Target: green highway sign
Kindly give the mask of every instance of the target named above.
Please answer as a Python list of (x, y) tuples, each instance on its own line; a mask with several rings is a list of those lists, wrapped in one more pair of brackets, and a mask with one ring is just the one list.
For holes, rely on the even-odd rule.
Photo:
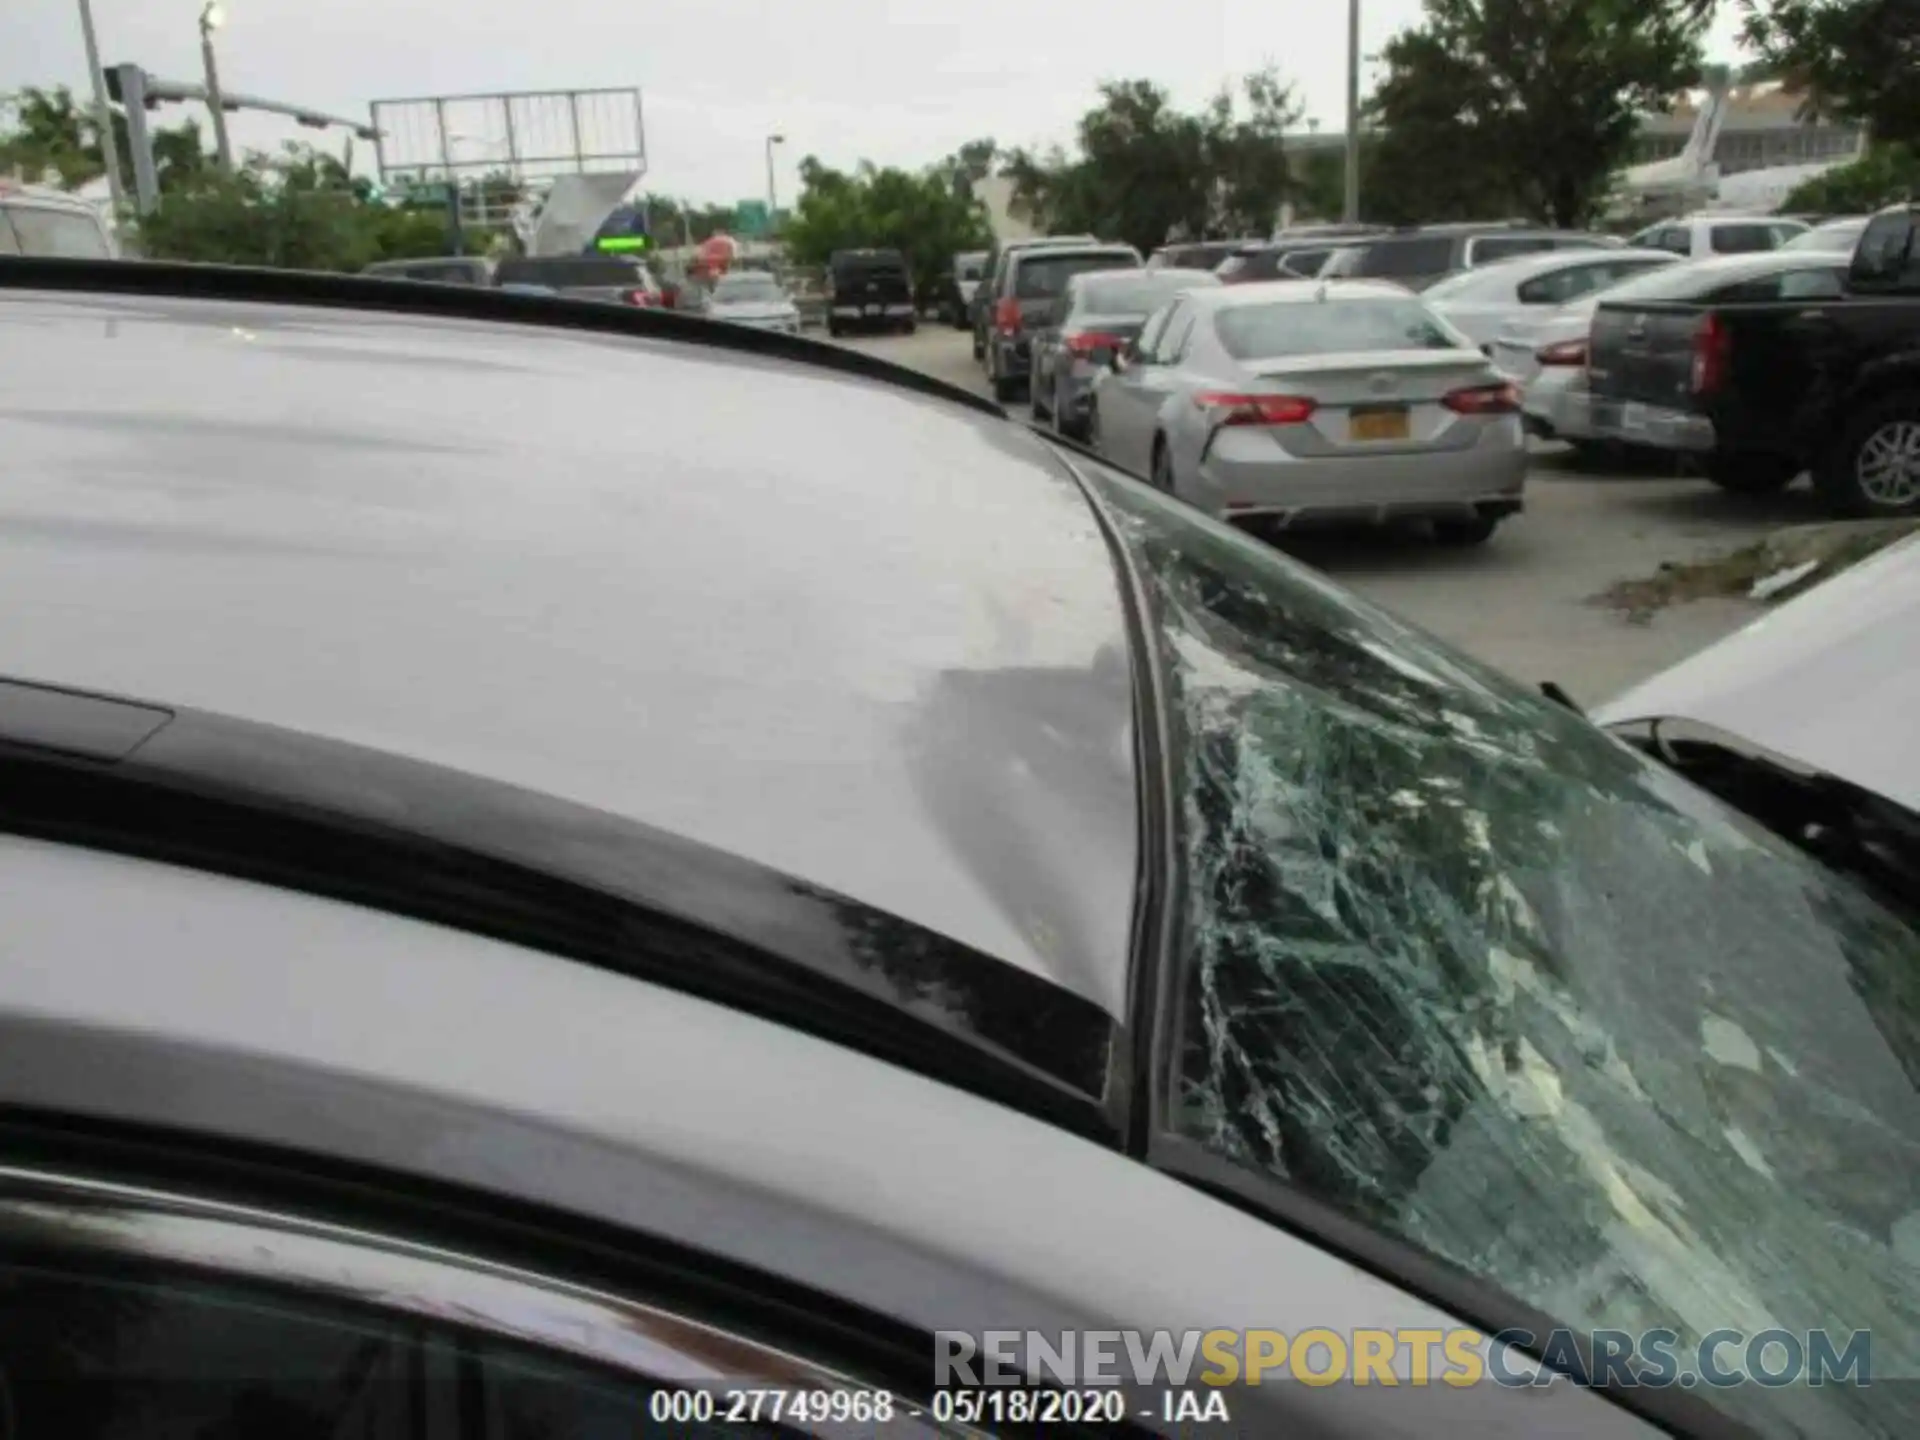
[(734, 233), (745, 238), (764, 238), (771, 232), (771, 222), (767, 203), (762, 200), (744, 200), (736, 204), (733, 225)]

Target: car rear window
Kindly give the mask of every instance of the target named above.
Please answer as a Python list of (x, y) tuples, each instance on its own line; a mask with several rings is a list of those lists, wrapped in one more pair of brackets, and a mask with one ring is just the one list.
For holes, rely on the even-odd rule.
[(1555, 237), (1537, 236), (1516, 237), (1500, 236), (1478, 238), (1471, 243), (1472, 263), (1477, 266), (1525, 255), (1547, 252), (1558, 248)]
[(1306, 302), (1284, 302), (1228, 308), (1215, 315), (1214, 326), (1221, 345), (1234, 359), (1243, 361), (1375, 351), (1462, 348), (1465, 343), (1422, 302), (1412, 297), (1383, 296)]
[(1056, 297), (1063, 292), (1068, 280), (1075, 275), (1101, 270), (1138, 268), (1140, 261), (1127, 252), (1085, 252), (1058, 254), (1043, 251), (1018, 256), (1013, 278), (1015, 298), (1024, 299), (1047, 299)]
[(1351, 269), (1342, 272), (1361, 277), (1399, 279), (1444, 273), (1453, 270), (1454, 240), (1447, 237), (1421, 237), (1421, 238), (1381, 240), (1360, 248)]
[(969, 260), (958, 263), (957, 272), (959, 278), (964, 281), (977, 281), (982, 277), (983, 267), (983, 262), (979, 260)]
[(1220, 283), (1214, 275), (1203, 271), (1167, 269), (1149, 276), (1091, 280), (1083, 283), (1080, 292), (1082, 311), (1098, 315), (1147, 315), (1183, 292), (1195, 288), (1216, 286)]
[(0, 207), (0, 214), (10, 226), (22, 254), (30, 256), (95, 259), (112, 257), (112, 250), (101, 224), (89, 215), (56, 207), (15, 203)]

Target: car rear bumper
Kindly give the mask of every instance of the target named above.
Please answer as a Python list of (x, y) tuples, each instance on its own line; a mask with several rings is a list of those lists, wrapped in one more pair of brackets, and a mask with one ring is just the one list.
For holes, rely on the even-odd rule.
[(1588, 403), (1589, 423), (1594, 436), (1664, 450), (1697, 453), (1712, 452), (1717, 446), (1716, 430), (1711, 418), (1686, 411), (1601, 396), (1590, 396)]
[(1076, 361), (1070, 369), (1058, 374), (1056, 391), (1058, 416), (1061, 420), (1077, 423), (1087, 420), (1091, 410), (1093, 386), (1099, 372), (1098, 368), (1083, 361)]
[(1478, 514), (1510, 514), (1519, 511), (1530, 462), (1517, 416), (1511, 423), (1489, 430), (1479, 445), (1461, 451), (1428, 451), (1394, 455), (1273, 460), (1235, 457), (1216, 448), (1200, 466), (1195, 493), (1184, 497), (1215, 514), (1229, 518), (1258, 518), (1283, 525), (1312, 521), (1381, 522), (1398, 518), (1465, 518)]
[(1017, 378), (1029, 375), (1031, 370), (1031, 342), (1025, 339), (1013, 339), (997, 334), (992, 337), (991, 342), (995, 349), (996, 370), (1002, 378)]
[(1546, 439), (1585, 440), (1600, 438), (1593, 431), (1589, 396), (1582, 373), (1575, 368), (1544, 370), (1524, 385), (1522, 392), (1523, 418), (1529, 433)]

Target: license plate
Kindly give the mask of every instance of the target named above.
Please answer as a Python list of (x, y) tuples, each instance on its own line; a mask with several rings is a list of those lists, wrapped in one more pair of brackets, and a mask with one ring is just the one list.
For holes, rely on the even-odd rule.
[(1351, 440), (1372, 442), (1389, 441), (1404, 441), (1410, 437), (1410, 416), (1405, 407), (1351, 412), (1349, 423), (1349, 434)]
[(1637, 433), (1644, 433), (1650, 424), (1647, 409), (1643, 404), (1629, 403), (1622, 407), (1620, 423), (1623, 429)]

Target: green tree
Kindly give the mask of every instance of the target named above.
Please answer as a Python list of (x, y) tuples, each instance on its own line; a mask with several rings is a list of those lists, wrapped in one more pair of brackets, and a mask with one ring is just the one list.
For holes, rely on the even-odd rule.
[(1388, 71), (1369, 104), (1372, 119), (1382, 130), (1368, 219), (1492, 218), (1515, 210), (1565, 227), (1589, 224), (1604, 199), (1608, 176), (1625, 162), (1642, 113), (1665, 106), (1699, 75), (1702, 40), (1716, 0), (1425, 0), (1423, 24), (1397, 35), (1382, 52)]
[(1238, 95), (1225, 89), (1197, 114), (1176, 110), (1166, 89), (1146, 79), (1102, 84), (1099, 103), (1083, 115), (1077, 129), (1077, 155), (1057, 149), (1042, 157), (1020, 148), (1007, 153), (1002, 166), (1023, 209), (1045, 228), (1112, 236), (1147, 251), (1172, 239), (1269, 232), (1294, 183), (1283, 138), (1302, 112), (1290, 88), (1271, 69), (1246, 77)]
[(1837, 215), (1868, 213), (1890, 204), (1920, 195), (1920, 147), (1890, 144), (1874, 146), (1859, 160), (1818, 175), (1789, 194), (1781, 208), (1788, 212)]
[[(106, 169), (99, 128), (90, 109), (81, 105), (67, 86), (46, 89), (26, 88), (0, 103), (0, 172), (16, 170), (32, 181), (74, 190), (101, 177)], [(159, 190), (176, 189), (212, 165), (198, 122), (190, 118), (175, 125), (149, 128)], [(132, 152), (124, 116), (113, 114), (119, 156), (124, 166)]]
[(954, 176), (967, 172), (968, 161), (954, 155), (917, 173), (863, 163), (854, 173), (837, 170), (810, 155), (801, 164), (802, 191), (782, 234), (790, 257), (802, 265), (824, 264), (834, 250), (868, 247), (897, 248), (908, 258), (917, 292), (924, 302), (938, 293), (954, 253), (988, 247), (991, 237), (984, 206), (964, 187), (955, 187)]
[(1741, 0), (1746, 13), (1744, 40), (1786, 80), (1807, 92), (1811, 111), (1866, 125), (1876, 141), (1920, 146), (1920, 5), (1913, 0)]
[(162, 195), (158, 207), (136, 223), (141, 250), (150, 258), (331, 271), (355, 271), (374, 261), (440, 254), (448, 249), (448, 222), (442, 210), (415, 210), (369, 202), (341, 159), (307, 146), (288, 145), (279, 156), (253, 154), (232, 175), (210, 167)]

